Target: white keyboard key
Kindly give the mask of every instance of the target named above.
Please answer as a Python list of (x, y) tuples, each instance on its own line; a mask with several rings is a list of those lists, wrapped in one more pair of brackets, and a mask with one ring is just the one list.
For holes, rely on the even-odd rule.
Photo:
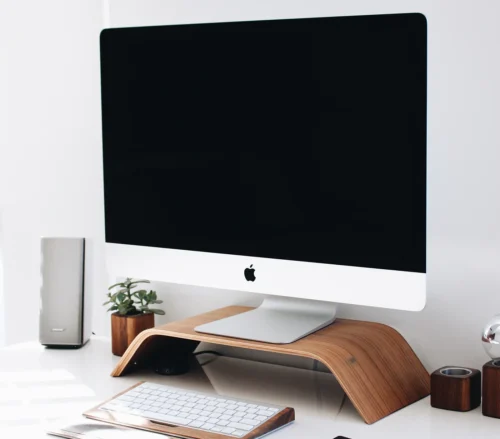
[(245, 431), (239, 430), (235, 430), (234, 432), (233, 430), (232, 436), (238, 437), (242, 437), (246, 435), (248, 433)]
[(220, 432), (227, 434), (230, 434), (234, 432), (235, 430), (236, 429), (232, 428), (227, 427), (225, 428)]
[(267, 417), (263, 416), (256, 416), (256, 418), (255, 419), (259, 421), (263, 421), (267, 420)]
[(247, 414), (244, 412), (238, 411), (240, 412), (236, 412), (234, 416), (239, 417), (243, 417)]
[(189, 414), (187, 418), (192, 420), (196, 420), (200, 417), (197, 415), (193, 414)]
[(257, 408), (259, 406), (255, 404), (247, 404), (247, 407), (253, 408)]
[(161, 421), (172, 424), (184, 425), (188, 425), (191, 421), (190, 419), (167, 415), (156, 413), (149, 412), (145, 412), (143, 416), (154, 420)]
[(199, 416), (197, 420), (200, 421), (205, 422), (209, 420), (209, 417), (203, 416)]
[(235, 423), (233, 422), (228, 424), (228, 426), (236, 429), (242, 430), (249, 431), (253, 429), (253, 427), (249, 425), (240, 423)]
[(211, 418), (206, 422), (213, 424), (217, 424), (219, 420), (220, 419), (215, 418)]
[(219, 420), (217, 423), (217, 425), (222, 426), (228, 426), (229, 422), (230, 421), (224, 420)]
[(178, 417), (185, 418), (189, 417), (188, 416), (188, 413), (182, 412), (180, 413), (179, 413)]
[(192, 403), (187, 403), (186, 402), (185, 407), (194, 408), (196, 404)]
[(239, 402), (238, 401), (237, 405), (242, 406), (247, 406), (247, 403)]
[(219, 426), (215, 426), (211, 428), (211, 431), (220, 432), (222, 431), (224, 427)]
[(205, 416), (209, 417), (211, 416), (211, 412), (209, 411), (203, 410), (200, 412), (200, 416)]
[(229, 410), (234, 410), (238, 408), (239, 407), (235, 404), (230, 404), (232, 405), (228, 405), (226, 408)]
[(200, 403), (196, 404), (194, 408), (197, 409), (203, 410), (206, 407), (205, 404), (198, 404)]
[(191, 409), (188, 407), (182, 407), (182, 409), (180, 411), (185, 413), (189, 413)]
[(211, 400), (205, 405), (210, 406), (217, 406), (218, 402), (217, 404), (217, 401), (213, 400)]
[(111, 401), (105, 405), (108, 406), (115, 406), (116, 408), (121, 407), (127, 407), (133, 404), (133, 402), (124, 401), (114, 400), (115, 401)]
[(218, 413), (223, 414), (225, 411), (225, 409), (221, 408), (216, 408), (214, 411), (214, 413)]
[(246, 412), (250, 414), (254, 414), (258, 412), (258, 409), (254, 408), (249, 408), (251, 409), (247, 409)]
[(227, 415), (231, 415), (231, 416), (235, 414), (237, 412), (234, 410), (226, 410), (223, 414)]
[(206, 423), (202, 425), (201, 428), (207, 430), (211, 430), (214, 426), (215, 428), (215, 425), (210, 423)]
[(191, 422), (189, 426), (191, 427), (198, 428), (202, 426), (205, 423), (198, 420)]
[(206, 399), (212, 401), (216, 400), (218, 398), (212, 397), (207, 396)]
[(275, 408), (268, 408), (268, 411), (270, 411), (274, 413), (275, 414), (279, 412), (279, 409)]
[(246, 419), (255, 419), (256, 417), (256, 415), (251, 414), (247, 414), (243, 417)]
[(274, 413), (269, 411), (263, 410), (261, 410), (256, 413), (259, 415), (265, 416), (269, 417), (273, 415)]
[[(169, 411), (167, 412), (169, 413), (165, 413), (170, 415), (173, 416), (178, 416), (180, 412), (179, 411), (171, 410)], [(160, 411), (157, 413), (161, 413), (161, 409)]]
[(256, 426), (260, 424), (260, 422), (256, 420), (251, 419), (247, 419), (245, 418), (241, 420), (242, 425), (243, 424), (248, 424), (246, 425)]
[(238, 417), (232, 417), (230, 420), (230, 422), (239, 422), (244, 418)]
[(192, 414), (193, 414), (197, 415), (201, 413), (201, 410), (197, 409), (193, 409), (189, 412)]
[(221, 415), (220, 413), (211, 413), (210, 417), (212, 418), (216, 418), (219, 419)]
[(268, 410), (269, 408), (265, 406), (258, 406), (257, 408), (260, 410)]
[(232, 417), (229, 415), (221, 415), (219, 419), (222, 420), (228, 420)]

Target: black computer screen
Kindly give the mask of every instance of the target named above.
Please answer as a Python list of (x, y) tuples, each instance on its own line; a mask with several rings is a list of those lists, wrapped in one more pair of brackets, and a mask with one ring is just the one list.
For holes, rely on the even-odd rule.
[(425, 273), (426, 261), (426, 76), (427, 54), (426, 19), (420, 14), (389, 15), (201, 24), (103, 30), (101, 38), (102, 107), (106, 242)]

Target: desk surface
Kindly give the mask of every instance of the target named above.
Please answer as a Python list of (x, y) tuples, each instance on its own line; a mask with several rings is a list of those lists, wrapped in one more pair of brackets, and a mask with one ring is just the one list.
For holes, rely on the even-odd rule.
[[(95, 337), (81, 350), (55, 350), (43, 348), (37, 342), (16, 345), (0, 349), (0, 429), (3, 437), (47, 438), (44, 431), (53, 421), (76, 418), (79, 414), (139, 381), (144, 380), (206, 392), (290, 406), (296, 409), (296, 423), (270, 436), (274, 439), (302, 439), (308, 437), (319, 439), (331, 439), (339, 435), (355, 439), (426, 438), (435, 439), (452, 436), (456, 438), (498, 438), (500, 420), (483, 417), (479, 408), (466, 414), (431, 409), (428, 397), (370, 426), (365, 424), (347, 399), (343, 405), (344, 395), (334, 378), (329, 374), (224, 357), (219, 358), (182, 376), (164, 377), (148, 371), (113, 379), (109, 374), (119, 359), (111, 354), (109, 339)], [(202, 362), (212, 357), (199, 357)]]

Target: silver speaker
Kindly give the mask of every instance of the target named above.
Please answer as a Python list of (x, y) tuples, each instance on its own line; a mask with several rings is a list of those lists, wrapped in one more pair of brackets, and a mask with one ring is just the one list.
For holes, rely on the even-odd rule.
[(84, 327), (86, 319), (84, 315), (85, 303), (85, 238), (64, 238), (42, 237), (41, 242), (41, 293), (39, 339), (42, 345), (53, 347), (70, 347), (77, 348), (82, 346), (89, 340), (89, 328)]

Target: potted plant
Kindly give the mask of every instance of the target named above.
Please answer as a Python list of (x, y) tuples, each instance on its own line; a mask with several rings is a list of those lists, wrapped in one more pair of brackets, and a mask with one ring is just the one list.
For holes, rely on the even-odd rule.
[(160, 304), (163, 302), (157, 298), (157, 292), (150, 290), (149, 292), (144, 289), (135, 290), (140, 284), (151, 283), (147, 280), (134, 280), (128, 277), (124, 282), (116, 283), (108, 288), (108, 299), (103, 305), (111, 304), (111, 307), (106, 311), (113, 312), (111, 316), (112, 326), (112, 353), (118, 356), (122, 356), (130, 344), (137, 335), (144, 330), (154, 327), (154, 314), (165, 315), (164, 311), (160, 309), (153, 309), (148, 306), (152, 304)]

